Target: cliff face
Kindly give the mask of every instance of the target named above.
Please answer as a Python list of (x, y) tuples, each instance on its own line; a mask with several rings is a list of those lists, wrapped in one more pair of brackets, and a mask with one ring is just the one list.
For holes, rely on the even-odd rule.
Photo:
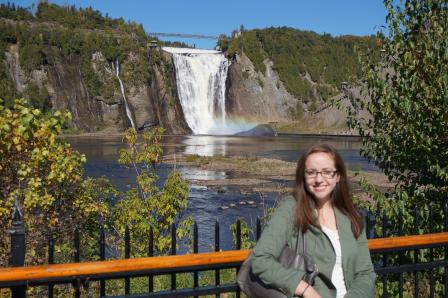
[[(267, 59), (263, 62), (266, 67), (265, 73), (257, 72), (251, 61), (244, 53), (236, 56), (229, 69), (227, 81), (227, 107), (230, 117), (241, 118), (260, 123), (274, 122), (279, 127), (295, 124), (283, 130), (294, 132), (325, 132), (334, 133), (347, 132), (346, 120), (348, 115), (345, 110), (348, 104), (347, 94), (353, 94), (351, 87), (346, 87), (346, 93), (341, 92), (326, 102), (322, 100), (316, 92), (311, 93), (308, 99), (299, 99), (288, 93), (274, 68), (273, 62)], [(318, 85), (307, 76), (304, 76), (313, 85)]]
[(48, 57), (48, 66), (45, 68), (48, 78), (46, 87), (49, 92), (52, 107), (59, 110), (63, 109), (71, 111), (72, 117), (72, 125), (79, 129), (90, 132), (96, 130), (102, 121), (101, 107), (97, 101), (90, 96), (84, 83), (81, 76), (80, 63), (79, 57), (74, 56), (62, 57), (53, 52), (48, 52), (46, 56)]
[[(155, 115), (162, 127), (166, 129), (168, 134), (188, 134), (192, 132), (185, 119), (183, 111), (179, 100), (175, 83), (176, 81), (174, 72), (169, 70), (174, 70), (174, 66), (171, 64), (167, 71), (164, 67), (156, 66), (153, 69), (152, 79), (149, 85), (149, 95)], [(164, 54), (170, 63), (173, 63), (169, 54)]]
[[(91, 58), (92, 68), (105, 87), (100, 94), (94, 96), (90, 95), (82, 74), (81, 59), (77, 55), (63, 56), (56, 49), (49, 48), (45, 51), (46, 61), (45, 65), (26, 74), (20, 64), (20, 57), (17, 45), (11, 45), (5, 54), (4, 62), (8, 69), (8, 73), (18, 92), (24, 92), (29, 84), (35, 84), (47, 90), (52, 109), (68, 109), (73, 115), (71, 126), (87, 132), (97, 131), (106, 128), (115, 131), (121, 131), (132, 125), (126, 114), (122, 93), (115, 72), (115, 64), (106, 60), (101, 52), (94, 53)], [(347, 115), (333, 105), (322, 102), (310, 110), (310, 105), (288, 93), (274, 68), (273, 62), (267, 59), (264, 62), (266, 69), (265, 73), (255, 71), (253, 64), (245, 54), (236, 56), (229, 69), (226, 85), (227, 98), (226, 107), (229, 117), (240, 118), (259, 123), (276, 122), (281, 123), (298, 122), (301, 130), (324, 131), (345, 130), (345, 120)], [(145, 57), (131, 53), (121, 62), (119, 75), (123, 82), (125, 94), (137, 129), (158, 125), (164, 127), (168, 134), (185, 134), (192, 133), (185, 120), (176, 89), (174, 68), (171, 55), (155, 48), (163, 63), (148, 64), (149, 80), (143, 83), (132, 78), (135, 64), (141, 63)], [(331, 102), (339, 102), (344, 107), (345, 101), (340, 93)]]
[(263, 61), (266, 66), (266, 72), (263, 74), (256, 72), (252, 63), (246, 55), (236, 55), (236, 58), (229, 67), (227, 83), (227, 108), (230, 115), (247, 119), (259, 122), (283, 121), (290, 120), (297, 106), (301, 104), (299, 100), (295, 98), (286, 91), (276, 72), (272, 68), (272, 62), (268, 60)]
[[(17, 44), (9, 46), (5, 53), (3, 62), (18, 94), (24, 93), (31, 84), (36, 85), (41, 89), (45, 89), (48, 93), (48, 99), (52, 109), (62, 109), (69, 110), (72, 115), (71, 126), (82, 131), (91, 132), (107, 128), (113, 131), (121, 131), (132, 125), (126, 114), (121, 88), (114, 72), (114, 64), (106, 61), (101, 52), (94, 53), (91, 58), (92, 68), (104, 87), (103, 92), (95, 96), (90, 95), (82, 74), (81, 60), (79, 56), (75, 55), (64, 56), (56, 49), (49, 47), (45, 49), (46, 64), (37, 69), (33, 70), (27, 74), (20, 65), (20, 57)], [(132, 78), (134, 69), (133, 65), (145, 57), (130, 53), (123, 62), (119, 64), (121, 69), (119, 74), (123, 82), (125, 95), (128, 101), (132, 116), (137, 128), (142, 129), (155, 125), (163, 126), (168, 134), (182, 134), (191, 133), (185, 121), (175, 88), (170, 88), (175, 80), (174, 73), (163, 73), (156, 64), (148, 65), (147, 71), (150, 75), (150, 81), (142, 83)], [(164, 64), (172, 63), (170, 55), (164, 57)]]

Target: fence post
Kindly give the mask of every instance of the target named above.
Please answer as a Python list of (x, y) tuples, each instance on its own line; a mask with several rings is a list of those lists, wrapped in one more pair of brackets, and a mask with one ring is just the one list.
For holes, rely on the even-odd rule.
[[(193, 253), (196, 254), (198, 253), (198, 228), (197, 223), (198, 222), (194, 221), (193, 230)], [(193, 277), (194, 287), (196, 290), (199, 286), (199, 273), (198, 271), (194, 271), (193, 273)], [(198, 298), (200, 296), (194, 296), (194, 298)]]
[[(126, 225), (125, 230), (125, 259), (129, 259), (130, 257), (130, 249), (131, 251), (130, 244), (130, 232), (129, 227), (130, 226)], [(130, 295), (130, 279), (131, 278), (127, 277), (125, 279), (125, 294), (126, 296)]]
[[(171, 225), (171, 255), (176, 255), (176, 249), (177, 245), (176, 238), (176, 226), (174, 222)], [(171, 276), (171, 289), (174, 290), (176, 289), (177, 280), (176, 279), (176, 273), (172, 273)]]
[[(240, 219), (237, 220), (236, 233), (236, 238), (237, 236), (236, 243), (236, 249), (239, 250), (240, 250), (242, 245), (241, 236), (241, 223)], [(236, 294), (236, 298), (240, 298), (241, 292), (239, 288), (237, 288)], [(236, 273), (237, 275), (237, 272)]]
[[(102, 224), (103, 227), (101, 229), (99, 241), (100, 255), (100, 260), (106, 260), (106, 238), (105, 234), (104, 225)], [(103, 279), (101, 279), (100, 282), (100, 297), (102, 297), (106, 296), (106, 281)]]
[[(220, 250), (220, 226), (218, 221), (216, 219), (215, 226), (215, 252), (219, 252)], [(219, 286), (221, 282), (221, 278), (220, 271), (221, 270), (217, 269), (215, 271), (215, 285), (218, 286)], [(220, 297), (220, 294), (216, 294), (215, 297), (218, 298)]]
[[(15, 197), (14, 209), (13, 211), (12, 226), (9, 232), (11, 240), (11, 253), (10, 266), (15, 267), (20, 267), (24, 266), (25, 260), (25, 231), (22, 219), (22, 213), (20, 209), (17, 194)], [(11, 288), (12, 298), (26, 298), (26, 286), (16, 286)]]

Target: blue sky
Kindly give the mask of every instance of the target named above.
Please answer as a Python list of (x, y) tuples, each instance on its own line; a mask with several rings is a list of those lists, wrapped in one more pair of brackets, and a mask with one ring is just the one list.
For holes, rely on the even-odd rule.
[[(229, 35), (242, 24), (246, 29), (286, 26), (304, 30), (310, 30), (320, 33), (328, 33), (334, 36), (350, 34), (355, 35), (368, 35), (375, 34), (385, 22), (386, 12), (382, 0), (270, 0), (229, 0), (223, 1), (205, 0), (66, 0), (50, 0), (49, 2), (61, 5), (67, 4), (82, 7), (90, 6), (114, 18), (122, 17), (126, 21), (130, 20), (142, 24), (147, 32), (179, 33), (208, 35), (217, 36), (221, 34)], [(212, 40), (177, 39), (171, 38), (169, 40), (178, 40), (194, 45), (199, 48), (213, 48), (216, 42)], [(8, 2), (27, 7), (38, 2), (37, 0), (12, 0)], [(0, 3), (7, 3), (9, 0), (0, 0)]]

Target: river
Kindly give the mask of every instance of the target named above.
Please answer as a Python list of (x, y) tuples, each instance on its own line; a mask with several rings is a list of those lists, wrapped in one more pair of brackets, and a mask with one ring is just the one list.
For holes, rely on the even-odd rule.
[[(244, 155), (273, 158), (288, 161), (296, 161), (302, 152), (308, 147), (316, 143), (327, 143), (335, 147), (340, 153), (344, 159), (348, 168), (354, 170), (377, 171), (376, 167), (358, 154), (361, 144), (360, 138), (351, 136), (286, 135), (274, 137), (246, 137), (224, 136), (165, 136), (163, 140), (164, 154), (172, 153), (193, 154), (204, 156), (239, 156)], [(231, 249), (231, 242), (229, 226), (239, 218), (243, 218), (253, 226), (257, 216), (261, 216), (267, 206), (272, 206), (280, 196), (276, 193), (242, 193), (238, 187), (225, 187), (224, 191), (197, 185), (190, 185), (189, 203), (186, 213), (191, 214), (198, 223), (200, 241), (199, 246), (199, 251), (208, 251), (213, 239), (215, 222), (219, 221), (221, 228), (221, 249)], [(85, 154), (87, 158), (85, 169), (85, 176), (97, 177), (106, 176), (118, 189), (125, 190), (135, 185), (135, 172), (117, 163), (119, 149), (124, 147), (120, 137), (77, 137), (65, 137), (72, 147)], [(178, 168), (185, 178), (199, 180), (203, 179), (208, 180), (227, 179), (227, 173), (201, 170), (182, 166)], [(162, 182), (171, 169), (171, 165), (161, 164), (157, 170)]]

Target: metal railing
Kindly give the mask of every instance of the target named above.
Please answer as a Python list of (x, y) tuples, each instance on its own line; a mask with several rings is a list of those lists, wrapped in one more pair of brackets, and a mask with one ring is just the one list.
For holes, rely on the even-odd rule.
[[(250, 250), (241, 250), (241, 221), (236, 222), (236, 233), (235, 250), (227, 251), (220, 251), (220, 231), (219, 222), (215, 223), (215, 235), (214, 252), (198, 253), (198, 228), (195, 222), (193, 229), (193, 254), (177, 255), (176, 226), (171, 226), (171, 256), (154, 256), (153, 237), (152, 230), (148, 236), (148, 258), (131, 258), (129, 229), (125, 233), (125, 259), (113, 260), (105, 260), (106, 243), (104, 230), (100, 233), (99, 248), (100, 261), (80, 263), (79, 231), (74, 234), (74, 263), (54, 264), (54, 245), (53, 234), (49, 235), (48, 265), (40, 266), (24, 267), (25, 248), (24, 233), (20, 212), (15, 212), (13, 225), (10, 230), (11, 238), (11, 263), (12, 267), (0, 269), (0, 288), (10, 288), (13, 298), (26, 296), (27, 287), (46, 286), (45, 296), (54, 297), (54, 286), (61, 284), (72, 284), (74, 297), (81, 297), (82, 289), (94, 284), (96, 292), (92, 295), (100, 297), (193, 297), (212, 295), (218, 297), (222, 293), (232, 292), (236, 298), (241, 296), (234, 277), (238, 268), (246, 257), (250, 254)], [(384, 213), (380, 214), (369, 213), (366, 218), (366, 228), (370, 236), (381, 237), (367, 240), (378, 276), (378, 282), (382, 289), (380, 293), (383, 297), (388, 297), (390, 287), (396, 287), (398, 296), (403, 297), (404, 291), (413, 292), (414, 297), (430, 297), (439, 296), (448, 297), (448, 209), (445, 205), (443, 219), (443, 231), (435, 231), (432, 210), (428, 216), (430, 234), (404, 236), (402, 216), (398, 215), (398, 224), (392, 225)], [(124, 296), (106, 296), (106, 280), (124, 279)], [(147, 285), (145, 293), (131, 293), (131, 279), (135, 277), (147, 277)], [(161, 275), (168, 275), (168, 289), (155, 291), (154, 279)], [(187, 288), (178, 288), (177, 277), (182, 273), (188, 273), (192, 281)], [(212, 271), (213, 284), (200, 285), (201, 274)], [(257, 240), (261, 233), (261, 223), (258, 219), (255, 230)], [(221, 272), (229, 268), (234, 270), (226, 273), (227, 281), (221, 280)], [(414, 220), (415, 235), (421, 227), (418, 220)], [(378, 226), (378, 219), (381, 219), (380, 234), (374, 227)], [(399, 231), (393, 231), (392, 226), (397, 227)], [(414, 209), (417, 219), (418, 209)], [(435, 289), (436, 283), (440, 289)]]

